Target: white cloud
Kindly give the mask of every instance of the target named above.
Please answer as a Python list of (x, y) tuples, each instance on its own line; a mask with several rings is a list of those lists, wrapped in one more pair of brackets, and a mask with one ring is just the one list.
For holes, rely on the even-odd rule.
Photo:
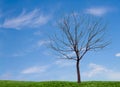
[(102, 16), (106, 14), (110, 11), (110, 8), (104, 7), (95, 7), (97, 8), (93, 7), (95, 8), (89, 8), (85, 10), (85, 13), (97, 16)]
[[(47, 45), (51, 42), (48, 40), (39, 40), (37, 41), (31, 45), (29, 45), (25, 47), (24, 48), (23, 50), (19, 50), (19, 51), (14, 53), (11, 55), (9, 56), (15, 57), (19, 57), (27, 55), (37, 50), (38, 50), (43, 47), (47, 47)], [(46, 52), (46, 54), (47, 54), (47, 53)]]
[(23, 74), (27, 74), (38, 73), (45, 72), (48, 67), (49, 66), (35, 66), (28, 68), (22, 71), (21, 73)]
[[(108, 72), (108, 79), (118, 81), (120, 81), (120, 72), (116, 72), (112, 71), (110, 72)], [(106, 73), (106, 75), (107, 75), (107, 74)]]
[(76, 55), (75, 52), (70, 52), (66, 53), (66, 55), (62, 55), (56, 57), (58, 58), (61, 59), (64, 58), (62, 59), (67, 59), (66, 56), (70, 58), (72, 58), (76, 59)]
[(66, 60), (68, 61), (64, 60), (60, 59), (62, 60), (59, 60), (55, 61), (55, 64), (61, 67), (66, 67), (75, 65), (75, 62), (73, 61)]
[(120, 53), (118, 53), (114, 56), (119, 57), (120, 57)]
[(90, 71), (84, 73), (85, 76), (87, 77), (91, 77), (95, 76), (104, 72), (105, 72), (109, 71), (104, 67), (103, 66), (91, 63), (92, 64), (89, 64)]
[(1, 75), (0, 78), (0, 79), (4, 80), (8, 80), (11, 79), (12, 75), (11, 73), (5, 73)]
[(23, 12), (19, 15), (17, 17), (11, 18), (6, 18), (5, 20), (0, 26), (4, 28), (8, 28), (19, 29), (17, 30), (28, 27), (30, 28), (33, 28), (38, 27), (45, 24), (49, 21), (50, 17), (51, 16), (44, 15), (41, 13), (39, 9), (34, 9), (33, 11), (26, 13), (28, 12)]
[(39, 40), (37, 43), (37, 47), (41, 47), (43, 45), (49, 44), (51, 42), (48, 40)]
[[(111, 69), (109, 69), (101, 65), (97, 65), (97, 64), (92, 63), (90, 64), (89, 65), (90, 70), (86, 72), (83, 72), (83, 76), (89, 78), (98, 77), (99, 79), (102, 75), (105, 79), (109, 80), (113, 80), (117, 81), (118, 80), (119, 82), (120, 78), (120, 71), (115, 71)], [(104, 79), (103, 78), (103, 80), (104, 80)]]
[(70, 56), (68, 57), (74, 57), (72, 58), (76, 57), (76, 56), (75, 52), (72, 52), (66, 55)]

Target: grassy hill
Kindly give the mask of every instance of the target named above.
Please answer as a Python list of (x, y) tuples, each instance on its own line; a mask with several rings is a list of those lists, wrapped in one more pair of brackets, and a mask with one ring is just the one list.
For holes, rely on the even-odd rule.
[(118, 82), (110, 81), (112, 82), (108, 81), (107, 82), (101, 81), (93, 81), (83, 82), (80, 84), (78, 84), (75, 82), (59, 81), (53, 81), (39, 82), (33, 82), (27, 81), (29, 82), (25, 81), (2, 81), (1, 79), (0, 83), (0, 87), (120, 87), (120, 82)]

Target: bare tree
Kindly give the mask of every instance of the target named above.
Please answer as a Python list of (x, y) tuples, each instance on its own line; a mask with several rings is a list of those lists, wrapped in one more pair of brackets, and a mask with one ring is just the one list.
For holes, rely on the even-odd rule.
[(109, 44), (108, 41), (105, 41), (104, 38), (106, 26), (101, 20), (91, 16), (80, 15), (72, 13), (74, 14), (67, 16), (66, 16), (57, 23), (60, 31), (56, 34), (53, 35), (55, 36), (51, 38), (51, 48), (62, 55), (61, 59), (75, 60), (76, 62), (77, 78), (77, 82), (79, 83), (81, 82), (80, 69), (80, 60), (83, 59), (84, 55), (90, 51), (95, 51), (99, 49), (101, 49), (105, 47)]

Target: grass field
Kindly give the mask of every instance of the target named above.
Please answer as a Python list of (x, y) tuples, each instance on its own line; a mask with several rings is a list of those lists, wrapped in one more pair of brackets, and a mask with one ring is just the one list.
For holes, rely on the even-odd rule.
[(33, 82), (27, 81), (29, 82), (25, 81), (5, 81), (1, 80), (0, 83), (0, 87), (120, 87), (120, 82), (110, 81), (105, 81), (107, 82), (101, 81), (91, 81), (83, 82), (80, 84), (78, 84), (75, 82), (59, 81), (53, 81), (39, 82)]

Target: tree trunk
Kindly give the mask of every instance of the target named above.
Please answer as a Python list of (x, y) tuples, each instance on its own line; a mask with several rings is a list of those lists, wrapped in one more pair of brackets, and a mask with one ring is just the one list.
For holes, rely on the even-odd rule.
[(80, 83), (81, 83), (80, 71), (79, 64), (80, 61), (78, 59), (76, 63), (77, 75), (77, 82)]

